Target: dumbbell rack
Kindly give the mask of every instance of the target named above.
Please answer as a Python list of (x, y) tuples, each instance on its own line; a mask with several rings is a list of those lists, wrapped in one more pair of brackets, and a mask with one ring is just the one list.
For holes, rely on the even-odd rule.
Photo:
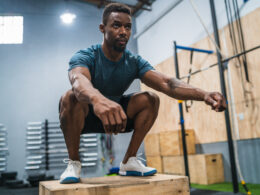
[(7, 157), (8, 153), (7, 140), (7, 132), (5, 126), (2, 124), (0, 124), (0, 173), (5, 172), (7, 169)]
[[(51, 172), (59, 170), (63, 170), (66, 168), (66, 164), (63, 161), (63, 159), (68, 159), (68, 153), (66, 148), (65, 141), (63, 135), (59, 122), (50, 122), (46, 119), (45, 122), (29, 122), (27, 127), (26, 146), (26, 152), (27, 160), (26, 164), (25, 169), (28, 175), (36, 173), (46, 173), (47, 170)], [(97, 165), (98, 157), (98, 142), (96, 134), (85, 134), (81, 135), (80, 142), (80, 146), (79, 153), (81, 159), (82, 167), (93, 167)]]

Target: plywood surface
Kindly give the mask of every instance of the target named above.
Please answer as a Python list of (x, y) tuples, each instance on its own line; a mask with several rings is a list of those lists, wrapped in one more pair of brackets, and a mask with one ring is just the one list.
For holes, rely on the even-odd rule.
[[(223, 165), (222, 154), (198, 154), (196, 155), (188, 155), (189, 170), (191, 183), (203, 184), (205, 185), (217, 183), (224, 182), (224, 172)], [(166, 156), (164, 157), (163, 158), (163, 167), (164, 173), (183, 175), (185, 174), (184, 161), (184, 160), (183, 156)]]
[[(180, 130), (178, 131), (164, 131), (159, 134), (160, 136), (160, 148), (161, 154), (162, 156), (177, 155), (183, 155), (182, 134)], [(190, 154), (194, 154), (196, 153), (195, 144), (195, 139), (194, 130), (188, 130), (188, 129), (185, 131), (186, 135), (186, 139), (187, 153)]]
[(147, 166), (151, 167), (156, 168), (157, 172), (159, 173), (163, 173), (162, 161), (162, 157), (160, 156), (147, 156), (146, 154), (146, 160)]
[(81, 180), (81, 183), (75, 184), (59, 184), (59, 181), (48, 181), (40, 183), (40, 195), (59, 195), (63, 194), (70, 195), (112, 195), (127, 194), (125, 195), (136, 194), (140, 195), (151, 194), (184, 195), (189, 195), (189, 189), (187, 177), (170, 175), (156, 174), (158, 175), (146, 177), (133, 177), (113, 176), (109, 177), (89, 178), (85, 178)]
[(146, 135), (144, 142), (145, 152), (146, 156), (156, 156), (160, 155), (160, 149), (159, 138), (159, 134), (154, 133), (152, 134), (153, 133)]
[[(238, 59), (231, 60), (229, 63), (232, 79), (232, 87), (234, 92), (234, 96), (237, 114), (244, 117), (238, 117), (239, 131), (239, 139), (260, 138), (260, 76), (260, 49), (247, 54), (247, 58), (249, 73), (251, 83), (245, 83), (244, 69), (237, 67)], [(207, 143), (227, 141), (224, 113), (217, 113), (211, 110), (210, 107), (201, 102), (194, 102), (192, 106), (187, 113), (184, 109), (185, 127), (188, 129), (194, 129), (196, 136), (196, 143)], [(179, 113), (177, 101), (156, 91), (160, 98), (160, 106), (158, 118), (152, 128), (151, 133), (180, 129), (179, 120)], [(260, 45), (260, 7), (242, 18), (241, 21), (243, 28), (246, 49)], [(221, 91), (220, 86), (219, 73), (217, 66), (192, 76), (190, 80), (190, 84), (208, 91)], [(216, 54), (211, 55), (200, 53), (193, 53), (193, 60), (192, 71), (208, 66), (217, 62)], [(225, 56), (233, 56), (233, 51), (228, 29), (229, 28), (225, 27), (219, 30), (222, 51)], [(187, 75), (190, 67), (190, 52), (181, 50), (178, 54), (180, 73), (181, 76)], [(156, 70), (171, 76), (175, 77), (173, 57), (170, 58), (155, 66)], [(216, 51), (214, 46), (207, 37), (190, 46), (192, 47)], [(144, 85), (141, 85), (142, 90), (152, 90)], [(247, 93), (243, 93), (246, 89)], [(187, 82), (187, 79), (182, 80)], [(182, 44), (177, 42), (177, 44)]]

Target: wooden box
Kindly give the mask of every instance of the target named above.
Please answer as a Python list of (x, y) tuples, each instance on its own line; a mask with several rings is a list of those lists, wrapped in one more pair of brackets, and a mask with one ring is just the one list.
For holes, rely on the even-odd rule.
[(160, 149), (159, 138), (159, 134), (147, 134), (144, 140), (145, 155), (148, 156), (156, 156), (160, 155)]
[(153, 175), (155, 176), (141, 177), (113, 176), (93, 178), (89, 178), (81, 179), (81, 183), (75, 184), (60, 184), (59, 181), (45, 181), (40, 183), (39, 195), (123, 195), (133, 195), (131, 194), (140, 195), (190, 195), (189, 189), (188, 178), (184, 176), (165, 175), (159, 174)]
[[(166, 156), (181, 155), (183, 154), (182, 137), (181, 131), (179, 130), (177, 131), (171, 131), (161, 132), (160, 135), (160, 151), (162, 156)], [(196, 153), (195, 144), (195, 137), (194, 130), (186, 130), (186, 137), (187, 153), (190, 154), (194, 154)]]
[[(222, 154), (200, 154), (196, 155), (189, 155), (188, 157), (189, 165), (189, 169), (190, 179), (191, 183), (203, 184), (207, 185), (208, 184), (212, 184), (217, 183), (224, 182), (224, 171), (222, 158)], [(164, 173), (176, 174), (181, 175), (185, 175), (184, 161), (183, 156), (165, 156), (167, 157), (163, 157), (163, 169)]]
[(146, 156), (146, 160), (147, 166), (152, 167), (157, 169), (158, 173), (162, 173), (163, 171), (162, 161), (162, 157), (160, 156)]
[[(183, 156), (164, 156), (162, 160), (163, 162), (163, 173), (172, 174), (181, 175), (185, 175), (184, 158)], [(190, 164), (190, 159), (188, 159), (189, 161)]]
[(224, 170), (223, 165), (222, 154), (202, 154), (198, 155), (191, 155), (189, 159), (189, 166), (191, 182), (193, 183), (202, 184), (208, 185), (209, 184), (219, 183), (224, 182)]

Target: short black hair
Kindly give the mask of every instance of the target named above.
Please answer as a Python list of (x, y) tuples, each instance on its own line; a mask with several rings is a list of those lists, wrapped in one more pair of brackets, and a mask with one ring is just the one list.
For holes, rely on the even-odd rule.
[(108, 18), (111, 13), (114, 12), (121, 12), (131, 15), (131, 11), (130, 7), (127, 6), (127, 5), (120, 3), (111, 3), (106, 6), (105, 7), (103, 12), (102, 21), (105, 26), (107, 23)]

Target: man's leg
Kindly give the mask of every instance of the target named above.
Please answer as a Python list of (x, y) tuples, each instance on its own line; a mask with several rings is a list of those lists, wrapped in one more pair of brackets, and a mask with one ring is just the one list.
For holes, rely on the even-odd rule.
[(127, 116), (132, 119), (134, 119), (134, 131), (131, 140), (124, 158), (123, 161), (124, 165), (128, 160), (131, 157), (136, 156), (136, 154), (145, 136), (152, 126), (157, 117), (158, 113), (159, 105), (159, 97), (155, 94), (151, 92), (142, 92), (136, 94), (132, 96), (128, 104), (127, 111)]
[(70, 159), (74, 161), (79, 161), (79, 148), (81, 131), (83, 130), (85, 119), (88, 113), (88, 105), (83, 106), (81, 103), (79, 103), (72, 90), (70, 90), (64, 94), (61, 98), (60, 103), (60, 122), (61, 128), (63, 132), (66, 144), (68, 150), (69, 158)]
[(59, 106), (60, 118), (60, 125), (63, 132), (69, 156), (68, 165), (64, 172), (60, 175), (60, 183), (65, 184), (74, 183), (78, 183), (80, 180), (81, 165), (79, 157), (79, 152), (80, 136), (84, 126), (85, 118), (89, 112), (87, 103), (84, 107), (81, 103), (80, 104), (72, 91), (73, 90), (69, 90), (65, 95), (61, 97)]

